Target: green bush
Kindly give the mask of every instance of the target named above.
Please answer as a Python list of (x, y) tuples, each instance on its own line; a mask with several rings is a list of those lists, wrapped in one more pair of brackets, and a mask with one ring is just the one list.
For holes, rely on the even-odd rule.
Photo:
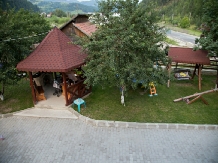
[(190, 21), (188, 17), (187, 16), (183, 18), (180, 22), (180, 27), (182, 28), (186, 28), (190, 26)]

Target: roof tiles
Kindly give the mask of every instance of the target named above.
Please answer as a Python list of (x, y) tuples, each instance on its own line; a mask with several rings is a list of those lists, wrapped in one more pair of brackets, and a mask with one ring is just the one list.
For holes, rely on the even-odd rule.
[(172, 47), (170, 47), (168, 54), (168, 55), (172, 60), (174, 62), (183, 63), (198, 64), (209, 65), (210, 63), (210, 61), (208, 57), (207, 58), (208, 52), (204, 50), (199, 50), (195, 51), (191, 48)]
[(81, 31), (88, 36), (92, 36), (90, 35), (95, 32), (97, 29), (96, 25), (91, 23), (92, 22), (87, 21), (89, 22), (79, 23), (74, 23), (73, 25)]
[(80, 66), (86, 62), (84, 61), (87, 56), (87, 54), (81, 53), (81, 49), (79, 46), (72, 44), (71, 40), (62, 32), (56, 27), (52, 30), (48, 34), (39, 45), (27, 58), (22, 61), (18, 63), (17, 68), (20, 71), (31, 71), (38, 72), (36, 71), (53, 72), (66, 72), (71, 71), (71, 70)]

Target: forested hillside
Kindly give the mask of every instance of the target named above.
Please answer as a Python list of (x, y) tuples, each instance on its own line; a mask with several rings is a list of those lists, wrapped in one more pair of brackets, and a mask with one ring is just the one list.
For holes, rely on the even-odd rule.
[(32, 3), (37, 5), (41, 10), (42, 11), (48, 13), (48, 12), (52, 12), (56, 9), (58, 8), (59, 9), (65, 12), (72, 12), (76, 10), (80, 10), (86, 13), (89, 12), (93, 12), (97, 10), (97, 7), (91, 6), (87, 6), (82, 4), (76, 3), (72, 3), (58, 2), (54, 2), (38, 0), (30, 0)]
[(20, 9), (20, 8), (24, 8), (26, 10), (31, 10), (37, 12), (41, 11), (40, 10), (37, 6), (38, 5), (34, 5), (30, 2), (26, 0), (0, 0), (0, 5), (1, 9), (5, 10), (9, 8), (14, 8), (16, 11)]
[(189, 20), (191, 24), (195, 24), (196, 26), (200, 26), (202, 22), (203, 8), (206, 1), (204, 0), (143, 0), (142, 3), (147, 4), (145, 3), (152, 2), (156, 3), (156, 8), (159, 12), (159, 13), (162, 18), (162, 20), (164, 20), (168, 19), (173, 24), (177, 24), (185, 17), (187, 17)]

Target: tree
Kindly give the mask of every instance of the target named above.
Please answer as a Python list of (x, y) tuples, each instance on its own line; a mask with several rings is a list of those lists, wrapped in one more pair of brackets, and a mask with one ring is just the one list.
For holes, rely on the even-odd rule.
[(58, 17), (67, 17), (67, 14), (63, 11), (59, 9), (56, 9), (53, 13), (53, 15), (56, 15)]
[(26, 0), (0, 0), (0, 3), (1, 9), (5, 10), (9, 8), (13, 8), (17, 11), (22, 8), (24, 8), (26, 10), (31, 10), (35, 12), (39, 12), (40, 10), (38, 6), (36, 5), (34, 5), (30, 2)]
[(166, 65), (168, 61), (164, 52), (161, 41), (163, 41), (165, 36), (163, 34), (160, 27), (156, 24), (157, 20), (156, 14), (152, 9), (152, 5), (145, 5), (143, 8), (138, 2), (138, 0), (108, 0), (99, 2), (99, 13), (92, 16), (91, 20), (98, 26), (98, 30), (89, 38), (83, 39), (82, 45), (84, 49), (88, 54), (86, 65), (84, 68), (86, 77), (85, 83), (89, 86), (99, 84), (103, 86), (116, 86), (123, 89), (121, 90), (127, 90), (130, 88), (136, 89), (139, 83), (146, 87), (148, 86), (149, 82), (162, 83), (166, 83), (167, 77), (164, 71), (160, 66), (154, 67), (155, 62), (160, 62)]
[[(198, 47), (195, 47), (195, 49), (204, 49), (208, 51), (210, 57), (218, 57), (218, 17), (217, 19), (218, 11), (218, 5), (217, 0), (208, 0), (206, 1), (205, 2), (205, 6), (203, 9), (204, 12), (203, 17), (202, 32), (202, 34), (200, 38), (195, 40), (197, 45), (198, 43)], [(217, 86), (218, 88), (218, 69), (217, 71), (217, 81), (216, 79)]]
[(4, 90), (5, 84), (11, 84), (19, 80), (19, 76), (17, 76), (16, 67), (17, 63), (27, 57), (31, 50), (31, 45), (35, 43), (39, 43), (44, 37), (48, 31), (49, 31), (50, 27), (46, 20), (38, 14), (22, 9), (17, 12), (10, 10), (4, 11), (0, 8), (0, 39), (1, 37), (0, 44), (0, 81), (2, 84), (2, 93)]
[(218, 11), (218, 4), (216, 0), (210, 0), (205, 2), (205, 6), (203, 9), (204, 11), (202, 29), (202, 34), (200, 38), (198, 39), (196, 39), (196, 44), (197, 42), (200, 46), (198, 47), (209, 51), (209, 56), (218, 56), (218, 17), (217, 19)]
[(180, 22), (180, 27), (185, 28), (189, 27), (190, 26), (190, 22), (188, 17), (186, 15)]

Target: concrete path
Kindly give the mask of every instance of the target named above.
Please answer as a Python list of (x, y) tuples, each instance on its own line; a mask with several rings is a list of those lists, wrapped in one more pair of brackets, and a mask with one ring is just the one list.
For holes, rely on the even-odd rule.
[(22, 116), (39, 117), (43, 117), (60, 118), (65, 118), (78, 119), (78, 117), (71, 113), (69, 110), (63, 109), (57, 110), (59, 109), (48, 109), (36, 108), (32, 108), (30, 109), (24, 110), (20, 112), (14, 114), (12, 115), (18, 116)]
[(0, 119), (0, 133), (6, 140), (0, 140), (0, 163), (58, 163), (117, 163), (163, 163), (167, 162), (174, 163), (213, 163), (218, 162), (218, 130), (198, 130), (160, 129), (148, 129), (113, 127), (98, 127), (87, 124), (80, 120), (52, 118), (40, 118), (18, 116), (14, 116)]

